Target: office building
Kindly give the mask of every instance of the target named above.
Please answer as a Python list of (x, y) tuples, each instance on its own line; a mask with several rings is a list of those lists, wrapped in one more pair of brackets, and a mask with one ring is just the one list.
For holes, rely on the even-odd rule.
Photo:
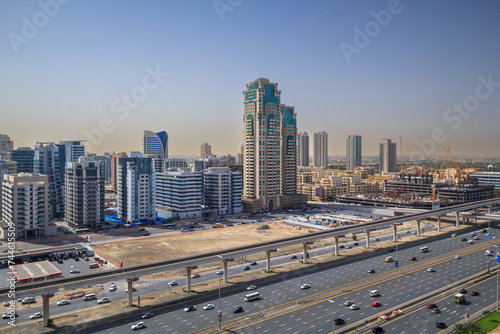
[(207, 143), (203, 143), (205, 144), (201, 145), (201, 155), (200, 153), (201, 159), (205, 159), (212, 155), (211, 148), (211, 146)]
[(143, 150), (142, 152), (146, 155), (159, 155), (164, 159), (168, 159), (168, 135), (166, 131), (163, 131), (156, 133), (146, 130), (145, 129), (143, 137)]
[(388, 173), (395, 172), (397, 171), (397, 150), (396, 143), (392, 143), (390, 139), (382, 139), (382, 141), (379, 145), (379, 167), (381, 175)]
[(111, 156), (108, 152), (104, 153), (103, 163), (104, 165), (104, 178), (106, 183), (111, 183), (112, 177), (112, 154)]
[(8, 159), (9, 154), (13, 149), (13, 142), (8, 135), (4, 134), (0, 134), (0, 159), (4, 160)]
[(304, 167), (308, 167), (309, 165), (309, 137), (307, 132), (300, 132), (297, 137), (298, 160), (298, 166)]
[(117, 169), (117, 215), (120, 220), (131, 223), (133, 222), (150, 221), (156, 219), (155, 209), (156, 205), (155, 200), (155, 172), (152, 163), (151, 158), (130, 157), (118, 158)]
[(204, 171), (203, 170), (202, 184), (203, 182), (202, 193), (202, 203), (205, 209), (215, 209), (217, 215), (221, 215), (241, 213), (242, 209), (241, 199), (242, 181), (241, 173), (232, 173), (228, 167), (211, 167)]
[(2, 215), (2, 185), (4, 177), (4, 175), (5, 175), (9, 174), (8, 170), (8, 166), (6, 161), (4, 160), (0, 160), (0, 220), (2, 216), (1, 213)]
[(47, 175), (27, 174), (22, 173), (14, 175), (4, 175), (2, 187), (2, 224), (0, 224), (0, 234), (4, 239), (8, 232), (7, 230), (9, 225), (15, 226), (15, 234), (16, 238), (49, 235), (49, 228), (51, 209), (49, 201), (50, 193), (49, 177)]
[(326, 168), (328, 165), (328, 134), (323, 131), (314, 133), (314, 159), (313, 164), (315, 168)]
[(118, 159), (127, 157), (127, 154), (124, 152), (122, 152), (117, 154), (113, 154), (111, 158), (111, 185), (113, 190), (117, 191), (118, 187)]
[(168, 218), (175, 218), (179, 219), (194, 218), (200, 218), (202, 215), (201, 207), (202, 203), (202, 173), (184, 172), (179, 171), (173, 172), (168, 172), (156, 174), (156, 203), (159, 217)]
[(238, 152), (237, 157), (237, 163), (235, 164), (239, 165), (243, 165), (243, 145), (241, 145), (240, 148), (240, 152)]
[(10, 160), (17, 162), (17, 173), (34, 173), (34, 160), (35, 152), (33, 148), (27, 147), (21, 147), (11, 151), (10, 156)]
[(346, 170), (351, 171), (349, 170), (354, 170), (356, 166), (362, 166), (362, 136), (358, 135), (349, 135), (346, 141)]
[(99, 161), (95, 161), (80, 157), (78, 162), (67, 162), (65, 174), (65, 217), (64, 219), (68, 227), (74, 230), (97, 230), (104, 222), (105, 194), (104, 183), (104, 164)]
[(68, 162), (78, 161), (79, 157), (85, 156), (85, 146), (81, 143), (84, 141), (60, 141), (58, 145), (62, 145), (64, 148), (64, 159), (65, 163)]
[(494, 189), (496, 190), (500, 190), (500, 173), (498, 172), (475, 172), (470, 174), (469, 173), (469, 178), (472, 179), (477, 180), (478, 184), (481, 185), (494, 185)]
[[(281, 105), (281, 93), (277, 88), (278, 83), (271, 83), (268, 79), (260, 78), (246, 85), (247, 89), (244, 93), (244, 113), (243, 120), (244, 124), (243, 185), (243, 196), (242, 203), (246, 212), (271, 211), (284, 207), (300, 206), (306, 201), (300, 196), (282, 193), (283, 189), (292, 189), (282, 182), (288, 182), (292, 164), (296, 164), (296, 122), (293, 108)], [(295, 162), (291, 162), (292, 156), (295, 156)], [(281, 156), (286, 149), (286, 157)], [(287, 164), (282, 165), (284, 158)], [(286, 175), (281, 175), (285, 169)]]
[(15, 161), (7, 160), (5, 161), (8, 169), (8, 174), (16, 174), (18, 173), (17, 168), (17, 162)]
[(173, 158), (171, 159), (167, 159), (165, 160), (165, 164), (164, 166), (165, 170), (172, 169), (183, 168), (187, 168), (188, 166), (186, 159)]
[(281, 196), (290, 195), (295, 195), (297, 190), (297, 145), (296, 147), (297, 139), (297, 131), (295, 107), (292, 107), (281, 105), (281, 174), (280, 172), (281, 180)]

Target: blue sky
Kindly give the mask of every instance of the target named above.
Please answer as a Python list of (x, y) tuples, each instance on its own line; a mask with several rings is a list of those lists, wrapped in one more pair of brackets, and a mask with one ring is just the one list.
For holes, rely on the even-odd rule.
[[(277, 84), (282, 93), (282, 103), (296, 107), (299, 131), (329, 133), (329, 154), (345, 154), (345, 137), (350, 134), (363, 135), (363, 154), (377, 154), (380, 138), (403, 139), (404, 154), (444, 154), (444, 146), (452, 148), (452, 154), (499, 155), (500, 93), (500, 3), (496, 1), (293, 1), (261, 0), (135, 1), (4, 1), (0, 2), (0, 89), (1, 110), (0, 133), (9, 134), (17, 146), (32, 146), (37, 141), (87, 139), (93, 152), (140, 150), (142, 130), (167, 131), (169, 135), (169, 150), (172, 155), (199, 154), (201, 143), (208, 142), (215, 154), (236, 154), (242, 141), (242, 94), (246, 83), (264, 76)], [(461, 112), (452, 109), (465, 103), (469, 107)], [(352, 52), (346, 57), (342, 45)], [(127, 103), (123, 96), (132, 96)]]

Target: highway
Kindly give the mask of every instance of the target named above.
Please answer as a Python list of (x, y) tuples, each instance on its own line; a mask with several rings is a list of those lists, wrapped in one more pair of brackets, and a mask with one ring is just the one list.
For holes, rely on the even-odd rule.
[[(486, 268), (486, 262), (489, 258), (484, 255), (484, 249), (488, 247), (485, 243), (485, 236), (480, 234), (481, 239), (471, 246), (457, 238), (451, 238), (428, 243), (431, 253), (418, 253), (418, 247), (407, 248), (398, 253), (402, 271), (413, 266), (417, 268), (404, 275), (395, 276), (394, 263), (387, 263), (383, 260), (387, 254), (373, 257), (343, 266), (311, 273), (305, 271), (298, 277), (290, 277), (276, 284), (264, 285), (257, 287), (263, 299), (249, 303), (242, 302), (243, 296), (247, 293), (243, 286), (240, 294), (222, 296), (223, 321), (236, 324), (235, 319), (241, 319), (293, 300), (318, 294), (317, 300), (273, 317), (267, 316), (260, 321), (241, 325), (233, 329), (239, 333), (272, 333), (288, 331), (294, 333), (326, 332), (333, 330), (332, 317), (343, 317), (348, 324), (372, 317), (377, 314), (393, 309), (405, 301), (425, 292), (432, 292), (443, 285), (471, 275)], [(185, 312), (181, 309), (191, 303), (185, 303), (157, 310), (155, 318), (144, 320), (148, 328), (139, 332), (147, 333), (185, 333), (195, 331), (217, 323), (216, 310), (203, 311), (202, 306), (207, 303), (218, 305), (216, 299), (195, 301), (198, 310), (193, 312)], [(140, 315), (126, 319), (83, 330), (84, 333), (120, 333), (130, 330), (130, 326), (140, 319)], [(438, 259), (441, 254), (447, 254), (450, 259), (443, 259), (434, 264), (435, 273), (426, 272), (426, 265), (422, 268), (418, 268), (419, 261)], [(368, 296), (368, 290), (375, 288), (381, 292), (381, 297), (374, 298), (382, 302), (382, 307), (376, 309), (369, 304), (375, 299)], [(367, 279), (381, 274), (381, 282), (370, 285), (360, 285), (359, 280)], [(360, 306), (360, 311), (351, 311), (342, 305), (345, 300), (352, 300)], [(354, 283), (349, 291), (334, 291), (329, 296), (329, 290), (343, 286), (350, 281)], [(235, 305), (244, 306), (245, 312), (239, 315), (231, 314), (231, 310)], [(304, 283), (310, 284), (311, 288), (303, 291), (298, 287)], [(461, 260), (454, 259), (451, 255), (457, 253), (463, 255)], [(417, 256), (417, 261), (413, 264), (407, 259), (411, 256)], [(369, 275), (366, 271), (372, 267), (377, 273)], [(482, 250), (470, 251), (480, 246)], [(328, 302), (333, 296), (334, 304)]]

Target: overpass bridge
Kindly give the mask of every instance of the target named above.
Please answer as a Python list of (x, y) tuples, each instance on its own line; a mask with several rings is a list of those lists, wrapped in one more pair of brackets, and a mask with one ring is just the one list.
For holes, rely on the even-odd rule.
[[(307, 235), (302, 235), (213, 252), (181, 258), (145, 264), (95, 273), (82, 274), (77, 277), (66, 277), (56, 278), (45, 281), (16, 285), (15, 289), (17, 294), (23, 291), (42, 291), (43, 303), (44, 325), (48, 326), (49, 308), (48, 300), (56, 291), (60, 291), (98, 283), (103, 283), (110, 280), (127, 279), (129, 295), (129, 305), (132, 305), (132, 282), (141, 276), (178, 269), (185, 268), (187, 275), (187, 292), (191, 292), (191, 268), (206, 263), (222, 261), (224, 266), (224, 281), (227, 282), (227, 266), (230, 259), (240, 256), (261, 252), (265, 252), (267, 257), (267, 271), (271, 271), (271, 253), (278, 248), (302, 244), (304, 249), (304, 254), (307, 254), (308, 245), (317, 240), (329, 238), (335, 238), (335, 255), (338, 255), (338, 239), (342, 236), (349, 233), (366, 233), (366, 247), (370, 248), (370, 230), (393, 227), (393, 240), (396, 240), (397, 226), (410, 221), (417, 221), (417, 236), (420, 236), (420, 221), (434, 217), (438, 217), (438, 232), (441, 228), (441, 217), (450, 214), (454, 213), (456, 217), (456, 227), (460, 222), (460, 213), (478, 208), (492, 206), (500, 202), (500, 198), (457, 205), (439, 209), (376, 220), (358, 225), (350, 225), (339, 227), (333, 230), (315, 232)], [(0, 295), (4, 296), (9, 293), (10, 287), (0, 287)], [(462, 218), (462, 223), (466, 222), (466, 218)], [(307, 256), (303, 260), (307, 263)]]

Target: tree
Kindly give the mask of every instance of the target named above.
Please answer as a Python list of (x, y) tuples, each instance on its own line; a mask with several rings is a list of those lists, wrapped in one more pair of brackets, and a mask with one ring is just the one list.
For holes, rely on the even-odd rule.
[(357, 236), (354, 234), (352, 234), (352, 240), (356, 241), (357, 240)]

